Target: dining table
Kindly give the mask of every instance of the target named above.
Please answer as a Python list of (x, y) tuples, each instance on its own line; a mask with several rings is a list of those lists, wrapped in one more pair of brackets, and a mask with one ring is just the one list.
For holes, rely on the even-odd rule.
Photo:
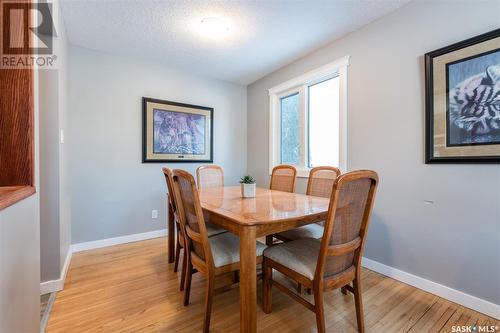
[[(295, 193), (284, 192), (262, 188), (257, 188), (255, 198), (242, 198), (240, 186), (224, 186), (198, 189), (199, 198), (205, 217), (208, 221), (221, 227), (238, 236), (240, 240), (240, 332), (257, 332), (257, 281), (256, 242), (258, 238), (296, 228), (300, 226), (326, 220), (329, 203), (329, 198), (319, 197)], [(168, 262), (174, 262), (175, 232), (169, 232), (175, 228), (173, 215), (169, 206), (168, 221)]]

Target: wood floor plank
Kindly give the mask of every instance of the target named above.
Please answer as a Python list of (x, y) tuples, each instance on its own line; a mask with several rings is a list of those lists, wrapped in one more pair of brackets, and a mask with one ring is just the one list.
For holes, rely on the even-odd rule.
[(445, 324), (450, 318), (454, 314), (458, 307), (457, 305), (441, 298), (439, 298), (426, 313), (421, 317), (419, 321), (407, 331), (413, 333), (428, 332), (438, 332)]
[[(182, 305), (182, 294), (179, 290), (180, 273), (173, 273), (172, 264), (167, 264), (167, 250), (166, 237), (126, 244), (74, 254), (67, 276), (64, 290), (58, 293), (46, 328), (47, 333), (96, 332), (198, 332), (202, 328), (205, 279), (199, 274), (194, 274), (193, 278), (191, 302), (187, 308)], [(497, 325), (499, 321), (366, 269), (362, 271), (363, 299), (365, 310), (366, 332), (450, 332), (452, 325)], [(265, 315), (261, 309), (261, 283), (258, 282), (257, 319), (259, 332), (317, 332), (314, 314), (278, 290), (273, 289), (273, 312)], [(337, 290), (325, 294), (325, 310), (328, 332), (357, 332), (354, 302), (351, 294), (343, 295)], [(239, 332), (239, 292), (236, 288), (215, 296), (211, 324), (211, 332)], [(216, 285), (223, 285), (232, 281), (229, 275), (218, 279)], [(277, 274), (277, 280), (293, 288), (295, 284)], [(312, 301), (311, 295), (302, 295), (308, 299)]]
[(436, 296), (430, 294), (412, 287), (408, 286), (401, 290), (401, 294), (395, 297), (404, 297), (403, 301), (390, 309), (384, 309), (386, 313), (382, 315), (372, 327), (373, 331), (378, 332), (405, 332), (418, 321), (427, 310), (435, 302)]
[(452, 326), (457, 326), (474, 325), (477, 317), (474, 317), (473, 311), (461, 306), (457, 306), (457, 310), (453, 314), (440, 330), (439, 332), (444, 332), (448, 333), (452, 331)]

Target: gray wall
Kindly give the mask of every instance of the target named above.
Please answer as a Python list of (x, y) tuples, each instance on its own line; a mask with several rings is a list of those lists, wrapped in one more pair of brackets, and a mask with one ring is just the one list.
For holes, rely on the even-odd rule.
[(58, 36), (53, 41), (55, 53), (58, 57), (57, 62), (57, 68), (52, 70), (44, 69), (39, 72), (40, 92), (39, 90), (40, 113), (40, 227), (41, 277), (42, 282), (59, 279), (68, 253), (71, 240), (70, 196), (68, 183), (68, 144), (60, 144), (60, 129), (67, 133), (67, 76), (68, 72), (67, 45), (66, 32), (59, 9), (59, 4), (56, 0), (54, 8), (54, 16), (58, 19), (56, 23)]
[[(156, 230), (165, 229), (165, 195), (166, 189), (160, 163), (141, 164), (142, 96), (213, 107), (214, 111), (214, 163), (221, 165), (225, 171), (225, 176), (227, 184), (235, 184), (246, 171), (246, 87), (216, 80), (203, 78), (159, 65), (110, 55), (72, 46), (70, 50), (70, 101), (69, 120), (70, 164), (70, 189), (72, 204), (72, 244)], [(193, 172), (199, 164), (168, 164), (173, 168), (184, 168)], [(151, 220), (151, 212), (154, 208), (160, 211), (158, 220)]]
[(68, 118), (69, 108), (68, 104), (69, 84), (69, 54), (68, 49), (69, 45), (61, 12), (59, 10), (59, 20), (60, 18), (58, 38), (56, 40), (56, 45), (58, 57), (58, 97), (59, 115), (58, 128), (64, 132), (64, 143), (59, 143), (59, 214), (60, 222), (59, 226), (60, 266), (62, 268), (66, 259), (67, 255), (70, 250), (71, 240), (71, 201), (69, 177), (70, 172), (69, 161), (70, 148)]
[(60, 222), (59, 213), (59, 174), (60, 170), (59, 163), (59, 133), (57, 124), (59, 120), (58, 111), (58, 72), (54, 70), (43, 70), (39, 72), (40, 84), (40, 149), (41, 153), (40, 160), (40, 270), (41, 282), (58, 279), (60, 275), (60, 237), (59, 226)]
[[(424, 165), (424, 76), (423, 55), (427, 52), (499, 27), (500, 1), (434, 1), (416, 1), (362, 28), (255, 82), (248, 87), (248, 170), (262, 184), (268, 184), (268, 89), (291, 78), (347, 55), (351, 55), (351, 65), (348, 70), (348, 169), (367, 168), (377, 170), (381, 180), (365, 255), (371, 259), (495, 303), (500, 304), (500, 175), (500, 165)], [(301, 179), (298, 186), (303, 192), (306, 180)], [(424, 204), (425, 199), (434, 201), (434, 205)]]

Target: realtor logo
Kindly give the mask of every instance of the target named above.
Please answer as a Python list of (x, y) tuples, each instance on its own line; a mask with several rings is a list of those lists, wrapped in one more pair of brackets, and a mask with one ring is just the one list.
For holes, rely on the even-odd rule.
[(44, 2), (35, 2), (19, 0), (2, 0), (0, 11), (1, 27), (2, 31), (1, 36), (1, 55), (0, 68), (30, 68), (34, 66), (53, 68), (56, 57), (53, 53), (53, 40), (55, 36), (55, 31), (52, 13), (52, 3)]

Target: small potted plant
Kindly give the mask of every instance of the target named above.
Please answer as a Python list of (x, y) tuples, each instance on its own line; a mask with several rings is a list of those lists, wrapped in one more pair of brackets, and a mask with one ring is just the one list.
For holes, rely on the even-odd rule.
[(256, 193), (256, 182), (252, 176), (248, 175), (246, 175), (240, 179), (241, 189), (241, 194), (243, 198), (251, 198), (255, 197)]

